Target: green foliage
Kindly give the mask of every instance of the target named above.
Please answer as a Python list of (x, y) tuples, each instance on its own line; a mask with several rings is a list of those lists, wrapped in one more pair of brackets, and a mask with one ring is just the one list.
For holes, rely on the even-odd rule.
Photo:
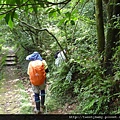
[(0, 52), (2, 49), (2, 44), (0, 44)]
[[(26, 59), (25, 59), (28, 54), (26, 51), (25, 52), (23, 48), (22, 48), (18, 50), (16, 54), (18, 58), (18, 64), (17, 62), (20, 72), (20, 76), (27, 76), (28, 60), (27, 62)], [(24, 53), (24, 54), (23, 55), (23, 53)]]
[[(0, 75), (0, 82), (2, 80), (4, 75), (4, 71), (2, 70), (5, 63), (5, 57), (1, 58), (0, 59), (0, 72), (1, 70)], [(1, 53), (0, 54), (2, 57)], [(0, 85), (1, 85), (1, 84), (0, 83)]]
[[(57, 95), (57, 97), (62, 96), (64, 94), (65, 96), (64, 90), (65, 92), (65, 87), (63, 90), (63, 86), (67, 85), (69, 82), (68, 81), (64, 81), (65, 77), (66, 79), (66, 75), (68, 72), (69, 66), (66, 64), (63, 65), (63, 66), (58, 69), (56, 73), (52, 73), (56, 76), (52, 77), (53, 81), (51, 82), (53, 83), (51, 87), (51, 89), (52, 93)], [(60, 94), (55, 94), (58, 93)]]
[[(2, 70), (4, 66), (6, 61), (5, 62), (6, 59), (7, 49), (6, 49), (1, 45), (0, 58), (0, 65), (1, 75), (2, 77)], [(2, 42), (2, 41), (1, 40), (1, 42)]]
[[(21, 104), (20, 113), (23, 114), (31, 114), (33, 112), (33, 108), (31, 107), (31, 103), (29, 101), (29, 97), (25, 90), (26, 89), (24, 85), (22, 80), (19, 80), (17, 84), (17, 85), (19, 88), (20, 93), (19, 93), (21, 97), (20, 98), (20, 106)], [(28, 84), (27, 81), (26, 84)]]
[[(94, 31), (88, 30), (85, 32), (81, 33), (81, 37), (75, 41), (74, 40), (75, 45), (74, 43), (75, 50), (74, 50), (72, 45), (72, 47), (68, 46), (72, 49), (69, 49), (70, 56), (71, 58), (68, 62), (64, 64), (59, 68), (55, 68), (51, 71), (57, 71), (50, 74), (52, 74), (50, 77), (51, 87), (50, 89), (54, 99), (58, 99), (58, 102), (63, 105), (68, 102), (76, 96), (77, 96), (79, 103), (79, 104), (74, 113), (87, 114), (107, 114), (116, 112), (119, 113), (118, 106), (115, 106), (115, 104), (119, 104), (119, 102), (115, 102), (119, 97), (119, 86), (116, 87), (117, 81), (118, 79), (119, 81), (119, 70), (116, 74), (114, 80), (114, 77), (106, 76), (104, 76), (104, 72), (105, 70), (101, 67), (99, 62), (100, 58), (98, 59), (96, 51), (95, 37), (92, 38), (90, 35), (92, 34), (94, 37)], [(85, 36), (83, 35), (87, 33), (88, 36), (83, 37)], [(91, 33), (89, 32), (93, 32), (93, 34)], [(80, 56), (77, 55), (79, 54)]]
[(2, 57), (0, 61), (0, 69), (2, 69), (5, 64), (6, 56), (1, 55), (3, 56)]
[[(118, 84), (113, 78), (114, 77), (105, 77), (103, 73), (103, 69), (98, 66), (94, 66), (96, 67), (92, 67), (89, 69), (89, 73), (90, 73), (87, 77), (87, 79), (84, 79), (84, 81), (76, 83), (75, 86), (75, 92), (79, 93), (78, 97), (78, 101), (80, 101), (79, 105), (76, 110), (76, 114), (77, 112), (78, 114), (80, 110), (81, 111), (80, 113), (82, 114), (109, 114), (113, 112), (115, 110), (117, 112), (119, 112), (114, 104), (119, 104), (119, 102), (115, 102), (119, 97), (119, 92), (118, 92), (120, 88), (115, 85)], [(114, 87), (116, 87), (117, 90), (116, 91)], [(95, 70), (94, 71), (94, 72), (91, 71)], [(77, 87), (78, 86), (80, 87)]]
[[(97, 61), (96, 39), (95, 33), (94, 26), (91, 26), (83, 21), (80, 22), (82, 23), (78, 23), (76, 27), (76, 29), (79, 29), (79, 31), (73, 30), (75, 29), (71, 26), (68, 26), (68, 28), (67, 33), (63, 34), (65, 33), (61, 34), (64, 36), (65, 34), (69, 35), (66, 37), (71, 39), (69, 39), (66, 41), (68, 46), (67, 47), (68, 49), (67, 54), (69, 58), (69, 61), (58, 68), (55, 68), (52, 70), (53, 72), (49, 78), (49, 80), (51, 83), (51, 87), (50, 89), (54, 99), (57, 99), (59, 103), (63, 105), (66, 103), (72, 101), (70, 100), (77, 96), (78, 96), (78, 101), (80, 101), (79, 99), (81, 88), (84, 83), (87, 80), (85, 79), (90, 79), (90, 73), (94, 73), (95, 68), (97, 72), (97, 66), (96, 68), (97, 62), (94, 61)], [(90, 109), (93, 104), (95, 102), (92, 102), (89, 107)], [(91, 80), (85, 85), (85, 86), (89, 85)], [(75, 40), (71, 38), (73, 38), (73, 35), (75, 38)], [(74, 36), (73, 34), (70, 33), (74, 33)], [(77, 110), (80, 111), (81, 109)], [(84, 99), (83, 102), (85, 102)], [(89, 108), (88, 112), (90, 110)], [(76, 112), (79, 113), (81, 112)], [(71, 28), (71, 32), (70, 30)]]
[(53, 111), (58, 109), (62, 107), (58, 102), (58, 100), (54, 99), (54, 95), (53, 97), (50, 93), (50, 95), (47, 95), (46, 102), (45, 102), (47, 106), (47, 110), (49, 111)]
[[(116, 48), (114, 58), (113, 56), (115, 75), (112, 77), (108, 76), (104, 76), (104, 69), (100, 65), (99, 61), (100, 61), (97, 51), (96, 28), (95, 24), (94, 5), (94, 1), (78, 0), (71, 1), (67, 4), (61, 5), (63, 4), (55, 5), (49, 4), (48, 0), (43, 1), (31, 0), (1, 0), (0, 2), (1, 4), (5, 3), (14, 5), (16, 6), (6, 6), (3, 12), (2, 8), (0, 11), (1, 28), (0, 39), (5, 41), (2, 43), (0, 42), (1, 47), (5, 42), (7, 46), (15, 44), (16, 48), (18, 48), (17, 54), (20, 67), (22, 70), (22, 75), (25, 75), (28, 63), (25, 61), (25, 57), (30, 53), (34, 51), (38, 51), (47, 62), (50, 70), (49, 82), (51, 83), (50, 89), (52, 94), (50, 99), (49, 108), (51, 110), (57, 108), (58, 104), (69, 102), (73, 99), (77, 97), (77, 101), (79, 101), (79, 105), (76, 110), (76, 113), (98, 114), (107, 113), (113, 113), (116, 111), (118, 114), (120, 110), (117, 104), (115, 108), (114, 105), (120, 102), (116, 102), (119, 98), (119, 86), (116, 84), (119, 83), (120, 75), (120, 68), (119, 64), (120, 58), (120, 47)], [(61, 49), (57, 42), (55, 41), (54, 36), (62, 47), (67, 50), (68, 59), (60, 68), (55, 68), (54, 63), (54, 54), (56, 51)], [(113, 20), (118, 19), (114, 24), (115, 28), (119, 29), (119, 16), (117, 17), (113, 17)], [(23, 111), (26, 111), (30, 108), (25, 108), (28, 106), (24, 106)], [(47, 33), (44, 29), (47, 29), (53, 36)], [(4, 25), (6, 20), (7, 23), (11, 29), (8, 29), (8, 25)], [(54, 104), (56, 101), (59, 103), (54, 106)], [(5, 21), (3, 20), (1, 20), (5, 17)], [(23, 103), (25, 102), (24, 98)]]
[(115, 61), (114, 64), (114, 69), (117, 70), (118, 73), (120, 69), (119, 60), (120, 62), (120, 49), (119, 42), (117, 43), (118, 45), (115, 50), (114, 56), (113, 56), (112, 60)]
[(79, 63), (78, 63), (74, 61), (66, 63), (65, 63), (60, 66), (61, 67), (55, 68), (54, 68), (56, 72), (53, 72), (51, 76), (50, 77), (51, 86), (50, 89), (51, 92), (54, 97), (54, 98), (58, 98), (57, 100), (61, 103), (65, 104), (65, 102), (70, 101), (70, 100), (74, 95), (75, 97), (75, 93), (73, 92), (74, 90), (74, 84), (78, 81), (80, 81), (76, 78), (79, 78), (79, 67), (80, 67)]
[(3, 14), (5, 15), (0, 15), (0, 20), (1, 20), (7, 15)]
[(5, 20), (7, 24), (8, 24), (11, 29), (13, 28), (13, 22), (12, 17), (13, 19), (12, 15), (15, 13), (8, 13), (7, 15), (6, 13)]

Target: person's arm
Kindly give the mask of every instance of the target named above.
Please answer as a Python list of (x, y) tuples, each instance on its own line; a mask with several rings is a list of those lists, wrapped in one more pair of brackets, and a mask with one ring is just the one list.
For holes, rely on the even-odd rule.
[[(29, 74), (30, 62), (28, 65), (27, 73), (29, 76)], [(30, 79), (27, 84), (28, 87), (31, 83), (30, 81)]]
[(28, 65), (27, 74), (29, 75), (30, 63)]
[(27, 73), (29, 76), (29, 67), (28, 65)]
[(48, 66), (45, 60), (43, 60), (43, 62), (45, 66), (45, 72), (48, 73), (49, 71)]

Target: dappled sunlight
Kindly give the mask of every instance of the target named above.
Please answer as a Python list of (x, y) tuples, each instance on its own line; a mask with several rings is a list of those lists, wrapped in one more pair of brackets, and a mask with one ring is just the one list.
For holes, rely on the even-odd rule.
[(23, 93), (27, 93), (27, 91), (23, 89), (19, 89), (19, 91)]
[(9, 80), (8, 83), (15, 83), (21, 79), (15, 79), (13, 80)]

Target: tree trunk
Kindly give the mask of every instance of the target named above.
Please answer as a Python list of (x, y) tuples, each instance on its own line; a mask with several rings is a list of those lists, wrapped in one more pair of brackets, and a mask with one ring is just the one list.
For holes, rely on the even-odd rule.
[(112, 74), (113, 73), (112, 70), (113, 65), (111, 59), (114, 54), (114, 49), (116, 48), (117, 44), (118, 40), (119, 42), (119, 37), (118, 32), (119, 34), (119, 30), (116, 25), (116, 28), (115, 26), (117, 23), (118, 22), (116, 18), (120, 12), (120, 6), (116, 4), (119, 3), (120, 3), (120, 1), (118, 0), (109, 0), (108, 4), (107, 5), (107, 16), (108, 18), (107, 22), (108, 20), (107, 26), (108, 26), (106, 38), (106, 43), (105, 58), (105, 68), (107, 69), (106, 73), (108, 74)]
[(95, 9), (96, 13), (96, 20), (97, 32), (98, 46), (98, 52), (100, 57), (102, 57), (101, 64), (102, 67), (103, 65), (104, 58), (103, 55), (105, 47), (105, 42), (104, 29), (103, 16), (102, 1), (103, 0), (95, 0), (95, 7), (96, 11)]

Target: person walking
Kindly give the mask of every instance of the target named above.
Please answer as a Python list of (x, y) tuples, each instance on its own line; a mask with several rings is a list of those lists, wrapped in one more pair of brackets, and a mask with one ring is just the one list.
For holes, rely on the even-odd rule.
[(66, 51), (64, 49), (64, 53), (63, 51), (57, 51), (54, 57), (55, 57), (55, 64), (58, 68), (66, 59), (66, 58), (64, 54), (65, 51), (66, 54)]
[[(41, 108), (45, 109), (44, 102), (45, 104), (45, 95), (46, 79), (46, 73), (49, 72), (48, 67), (48, 66), (45, 60), (42, 59), (41, 55), (37, 52), (33, 52), (33, 53), (27, 56), (26, 59), (27, 60), (29, 60), (30, 61), (28, 65), (27, 73), (29, 76), (30, 81), (32, 86), (32, 89), (34, 93), (34, 98), (36, 106), (34, 111), (36, 111), (34, 112), (38, 114), (42, 113), (40, 109), (40, 105), (41, 107)], [(40, 98), (39, 96), (41, 96), (41, 100)]]

